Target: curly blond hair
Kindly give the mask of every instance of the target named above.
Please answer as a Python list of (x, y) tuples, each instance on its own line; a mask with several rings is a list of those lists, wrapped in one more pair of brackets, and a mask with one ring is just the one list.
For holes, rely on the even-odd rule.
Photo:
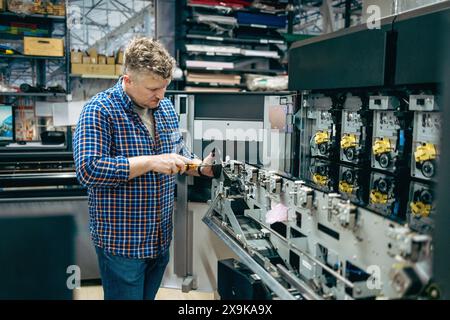
[(161, 43), (153, 39), (145, 37), (133, 39), (128, 45), (125, 51), (124, 60), (124, 73), (128, 74), (131, 73), (142, 73), (149, 72), (155, 74), (164, 79), (171, 79), (176, 65), (175, 59), (171, 56)]

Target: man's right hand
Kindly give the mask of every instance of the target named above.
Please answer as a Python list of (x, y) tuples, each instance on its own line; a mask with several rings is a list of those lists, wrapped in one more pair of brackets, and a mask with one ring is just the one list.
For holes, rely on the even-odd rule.
[(171, 175), (178, 174), (176, 173), (182, 174), (186, 171), (186, 164), (192, 163), (192, 160), (175, 153), (167, 154), (155, 155), (149, 156), (149, 161), (150, 171)]

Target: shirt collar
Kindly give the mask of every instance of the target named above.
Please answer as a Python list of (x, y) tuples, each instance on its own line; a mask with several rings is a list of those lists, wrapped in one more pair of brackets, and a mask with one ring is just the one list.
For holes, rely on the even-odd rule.
[(123, 89), (122, 84), (123, 77), (121, 76), (118, 81), (114, 87), (114, 91), (116, 92), (118, 96), (122, 101), (123, 105), (127, 110), (131, 110), (133, 106), (133, 102)]

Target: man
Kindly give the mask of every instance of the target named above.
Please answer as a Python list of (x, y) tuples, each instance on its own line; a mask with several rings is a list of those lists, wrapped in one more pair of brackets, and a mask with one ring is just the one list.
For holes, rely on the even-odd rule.
[[(146, 38), (132, 40), (125, 52), (124, 73), (115, 86), (94, 96), (84, 107), (77, 125), (73, 142), (77, 176), (80, 183), (88, 188), (91, 236), (97, 252), (105, 299), (154, 299), (169, 260), (169, 248), (171, 240), (175, 179), (174, 175), (183, 174), (212, 176), (212, 170), (207, 167), (186, 170), (186, 164), (197, 164), (201, 163), (184, 145), (179, 129), (177, 115), (170, 100), (164, 97), (165, 91), (170, 82), (175, 62), (159, 42)], [(208, 165), (214, 161), (211, 153), (205, 160)]]

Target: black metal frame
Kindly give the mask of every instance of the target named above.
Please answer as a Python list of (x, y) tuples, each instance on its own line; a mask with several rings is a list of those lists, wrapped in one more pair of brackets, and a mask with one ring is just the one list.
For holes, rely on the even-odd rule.
[[(448, 196), (450, 193), (450, 188), (449, 184), (450, 178), (450, 126), (447, 124), (450, 124), (450, 79), (448, 76), (450, 73), (450, 28), (447, 28), (441, 40), (445, 43), (444, 55), (445, 59), (442, 64), (443, 76), (443, 80), (441, 90), (444, 94), (443, 99), (444, 112), (443, 113), (443, 123), (445, 124), (442, 129), (442, 148), (440, 172), (440, 179), (438, 187), (438, 195), (437, 214), (435, 220), (436, 225), (434, 234), (435, 248), (435, 253), (433, 262), (435, 279), (440, 286), (442, 299), (450, 299), (450, 234), (447, 229), (450, 225), (450, 199)], [(450, 23), (450, 16), (445, 22)]]

